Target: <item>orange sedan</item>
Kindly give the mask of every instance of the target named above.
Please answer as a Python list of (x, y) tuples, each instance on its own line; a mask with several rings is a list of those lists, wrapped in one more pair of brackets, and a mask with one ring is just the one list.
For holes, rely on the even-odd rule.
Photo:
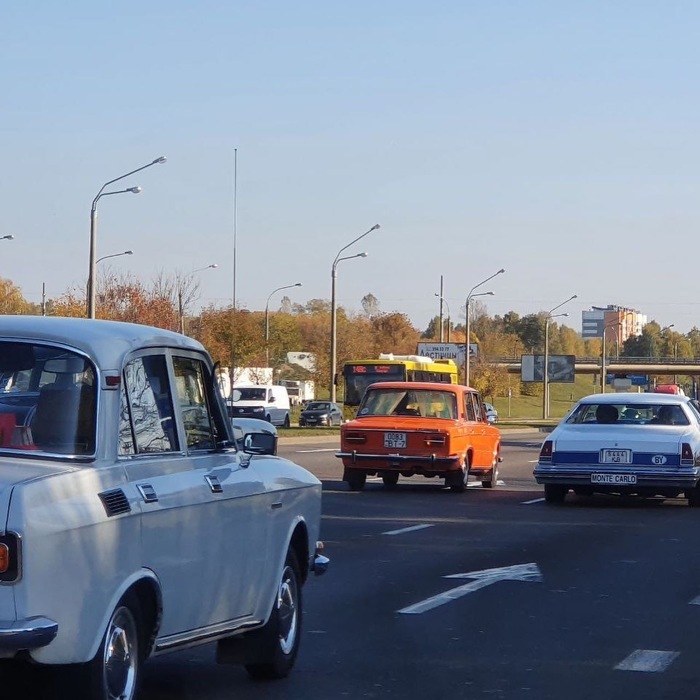
[(464, 492), (470, 475), (476, 476), (487, 489), (496, 486), (500, 459), (500, 431), (488, 422), (483, 400), (474, 389), (459, 385), (422, 382), (383, 382), (370, 385), (365, 392), (355, 420), (341, 426), (341, 450), (335, 454), (344, 464), (344, 480), (351, 490), (359, 491), (364, 487), (367, 476), (380, 475), (386, 486), (395, 486), (400, 476), (442, 477), (453, 492)]

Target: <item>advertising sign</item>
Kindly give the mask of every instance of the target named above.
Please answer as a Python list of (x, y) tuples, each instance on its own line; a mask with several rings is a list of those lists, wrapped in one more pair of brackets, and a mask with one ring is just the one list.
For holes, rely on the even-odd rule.
[[(445, 343), (419, 342), (417, 345), (417, 354), (435, 359), (453, 359), (459, 367), (465, 363), (465, 345), (462, 343)], [(475, 343), (470, 343), (470, 357), (476, 357), (478, 353), (478, 345)]]
[[(575, 380), (575, 355), (548, 355), (548, 383), (573, 383)], [(522, 355), (521, 362), (521, 381), (526, 382), (543, 382), (544, 374), (544, 355)]]

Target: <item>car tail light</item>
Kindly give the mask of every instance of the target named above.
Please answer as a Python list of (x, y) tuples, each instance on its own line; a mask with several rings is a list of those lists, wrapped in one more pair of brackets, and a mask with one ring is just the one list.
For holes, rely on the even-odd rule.
[(681, 464), (694, 465), (695, 459), (691, 445), (688, 443), (682, 443), (681, 454)]
[(539, 458), (539, 462), (551, 462), (553, 453), (553, 442), (550, 440), (548, 440), (543, 443), (540, 453)]
[(16, 535), (12, 534), (0, 535), (0, 582), (13, 582), (19, 578), (19, 541)]
[(444, 446), (447, 441), (446, 436), (441, 434), (436, 434), (434, 435), (430, 435), (425, 438), (425, 444), (428, 446)]
[(366, 435), (356, 432), (347, 432), (343, 437), (344, 441), (360, 444), (364, 444), (367, 440)]

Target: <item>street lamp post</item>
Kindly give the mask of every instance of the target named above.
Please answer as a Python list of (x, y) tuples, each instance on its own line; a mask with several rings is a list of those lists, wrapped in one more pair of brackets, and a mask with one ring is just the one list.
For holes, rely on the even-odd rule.
[(443, 318), (442, 309), (443, 303), (447, 308), (447, 337), (446, 342), (450, 343), (450, 333), (451, 313), (449, 305), (446, 299), (439, 294), (440, 293), (435, 293), (435, 296), (440, 298), (440, 327), (439, 334), (441, 344), (444, 338), (443, 327)]
[(109, 258), (120, 257), (120, 256), (131, 255), (133, 254), (133, 250), (127, 250), (122, 252), (108, 255), (99, 258), (94, 262), (97, 264), (102, 261)]
[(0, 236), (0, 240), (12, 240), (14, 239), (14, 235), (10, 234), (6, 234), (8, 235)]
[(277, 288), (271, 292), (267, 299), (265, 309), (265, 339), (266, 361), (266, 367), (269, 367), (269, 303), (272, 296), (277, 292), (288, 288), (301, 287), (303, 283), (299, 282), (294, 284), (282, 286)]
[(502, 268), (498, 271), (487, 278), (480, 282), (472, 288), (467, 296), (465, 305), (466, 309), (466, 327), (465, 350), (465, 385), (469, 387), (470, 375), (470, 301), (474, 296), (489, 295), (493, 295), (493, 292), (474, 294), (475, 290), (498, 275), (504, 273), (505, 269)]
[(560, 314), (553, 316), (553, 312), (572, 300), (577, 298), (577, 295), (573, 295), (553, 308), (546, 314), (545, 325), (545, 341), (543, 371), (543, 404), (542, 415), (543, 419), (548, 419), (549, 415), (549, 380), (548, 376), (549, 368), (549, 323), (552, 318), (568, 314)]
[(340, 249), (334, 260), (332, 265), (331, 276), (332, 281), (331, 288), (331, 330), (330, 353), (330, 397), (331, 402), (336, 402), (336, 305), (336, 279), (337, 275), (336, 270), (338, 263), (342, 260), (350, 259), (360, 257), (366, 257), (367, 253), (359, 253), (355, 255), (340, 257), (342, 252), (373, 231), (380, 228), (380, 224), (376, 224), (367, 231)]
[(132, 187), (121, 190), (105, 192), (105, 188), (111, 184), (127, 177), (156, 164), (166, 163), (166, 157), (162, 156), (147, 164), (109, 181), (103, 184), (92, 203), (90, 215), (90, 250), (89, 254), (88, 297), (88, 318), (95, 318), (96, 283), (96, 242), (97, 204), (100, 198), (104, 196), (129, 192), (136, 194), (142, 191), (140, 187)]

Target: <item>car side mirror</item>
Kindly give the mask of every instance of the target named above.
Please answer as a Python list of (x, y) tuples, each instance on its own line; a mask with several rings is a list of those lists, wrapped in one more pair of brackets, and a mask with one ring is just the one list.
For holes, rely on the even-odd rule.
[(245, 453), (261, 455), (275, 455), (277, 446), (277, 436), (270, 433), (249, 433), (244, 436), (243, 444)]

